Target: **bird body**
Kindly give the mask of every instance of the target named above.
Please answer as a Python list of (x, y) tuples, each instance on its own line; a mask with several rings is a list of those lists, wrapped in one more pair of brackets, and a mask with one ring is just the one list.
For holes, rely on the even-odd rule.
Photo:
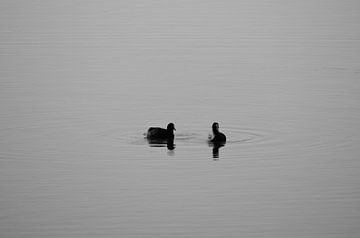
[(176, 130), (173, 123), (169, 123), (167, 126), (167, 129), (162, 128), (158, 127), (150, 127), (147, 132), (147, 134), (146, 136), (148, 140), (173, 140), (174, 138), (174, 130)]
[(215, 143), (225, 143), (226, 141), (226, 136), (222, 133), (219, 131), (219, 124), (216, 122), (214, 122), (212, 126), (213, 136), (214, 137), (210, 138), (210, 142)]

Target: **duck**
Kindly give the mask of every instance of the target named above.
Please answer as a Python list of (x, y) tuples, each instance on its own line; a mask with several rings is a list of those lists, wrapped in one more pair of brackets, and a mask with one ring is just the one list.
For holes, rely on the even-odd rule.
[(173, 123), (169, 123), (167, 126), (167, 129), (162, 128), (158, 127), (150, 127), (147, 132), (146, 137), (149, 140), (168, 141), (170, 141), (174, 140), (174, 130), (176, 130), (174, 125)]
[(215, 121), (212, 125), (212, 127), (213, 137), (209, 136), (210, 142), (215, 143), (225, 143), (226, 141), (226, 137), (223, 133), (219, 132), (219, 124), (216, 122)]

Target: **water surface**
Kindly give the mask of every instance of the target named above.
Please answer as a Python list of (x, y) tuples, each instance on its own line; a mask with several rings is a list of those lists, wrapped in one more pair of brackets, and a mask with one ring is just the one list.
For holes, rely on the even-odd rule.
[[(70, 1), (50, 2), (4, 1), (0, 14), (0, 237), (272, 237), (358, 237), (360, 217), (359, 155), (360, 119), (360, 7), (357, 1), (286, 1), (178, 1)], [(169, 122), (175, 123), (176, 128), (174, 149), (169, 150), (166, 145), (150, 146), (143, 135), (150, 126), (166, 127)], [(219, 122), (221, 131), (227, 135), (228, 142), (215, 153), (207, 138), (214, 120)]]

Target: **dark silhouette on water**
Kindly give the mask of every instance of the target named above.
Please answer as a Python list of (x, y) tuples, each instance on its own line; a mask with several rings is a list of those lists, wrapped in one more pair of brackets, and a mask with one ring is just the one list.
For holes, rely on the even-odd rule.
[(167, 129), (165, 129), (157, 127), (151, 127), (148, 129), (147, 134), (146, 136), (148, 140), (173, 140), (174, 138), (174, 130), (176, 130), (174, 125), (173, 123), (169, 123), (167, 126)]
[(146, 137), (150, 146), (157, 146), (161, 147), (165, 144), (166, 144), (168, 149), (173, 151), (175, 147), (174, 142), (174, 133), (175, 127), (173, 123), (169, 123), (167, 126), (167, 129), (156, 127), (150, 127), (147, 132)]
[(226, 137), (223, 133), (219, 132), (219, 124), (216, 122), (215, 121), (212, 125), (212, 129), (213, 135), (212, 139), (210, 136), (210, 142), (215, 143), (224, 144), (226, 141)]
[(216, 122), (215, 121), (212, 125), (212, 129), (213, 135), (211, 136), (210, 134), (209, 139), (209, 146), (213, 147), (213, 151), (212, 149), (214, 159), (218, 159), (219, 157), (219, 148), (223, 147), (225, 145), (226, 141), (226, 137), (223, 133), (219, 132), (219, 124)]

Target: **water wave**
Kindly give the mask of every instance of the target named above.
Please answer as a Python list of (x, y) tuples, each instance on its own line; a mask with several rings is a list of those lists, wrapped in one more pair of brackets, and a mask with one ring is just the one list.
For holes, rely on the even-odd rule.
[[(223, 128), (222, 132), (227, 136), (227, 146), (255, 145), (260, 145), (271, 141), (271, 136), (269, 136), (269, 132), (260, 129), (254, 128), (248, 128), (233, 126)], [(138, 145), (143, 145), (147, 144), (146, 135), (146, 129), (139, 128), (135, 127), (129, 127), (125, 128), (116, 128), (101, 132), (99, 134), (108, 138), (109, 139), (116, 140), (120, 142), (125, 144)], [(208, 138), (212, 131), (188, 128), (185, 130), (177, 130), (175, 133), (175, 142), (177, 146), (201, 146), (208, 143)]]

